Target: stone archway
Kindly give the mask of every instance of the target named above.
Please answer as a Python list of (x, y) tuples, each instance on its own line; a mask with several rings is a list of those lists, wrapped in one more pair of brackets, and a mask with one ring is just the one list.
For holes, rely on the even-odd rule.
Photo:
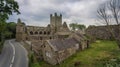
[(33, 33), (34, 32), (30, 31), (30, 35), (33, 35)]
[(46, 35), (46, 31), (44, 31), (44, 35)]

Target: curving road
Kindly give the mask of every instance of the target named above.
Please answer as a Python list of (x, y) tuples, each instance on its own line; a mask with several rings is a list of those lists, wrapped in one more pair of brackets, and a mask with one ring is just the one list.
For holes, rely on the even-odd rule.
[(28, 67), (28, 61), (27, 52), (23, 46), (18, 42), (17, 42), (13, 39), (11, 40), (7, 40), (5, 41), (3, 49), (1, 54), (0, 55), (0, 67)]

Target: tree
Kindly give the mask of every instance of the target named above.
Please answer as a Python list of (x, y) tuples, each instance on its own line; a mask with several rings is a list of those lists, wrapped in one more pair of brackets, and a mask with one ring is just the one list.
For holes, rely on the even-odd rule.
[(120, 49), (120, 19), (119, 21), (120, 17), (120, 0), (111, 0), (109, 4), (109, 8), (112, 14), (111, 14), (113, 18), (114, 19), (117, 26), (117, 28), (118, 30), (117, 29), (118, 36), (116, 37), (115, 38), (118, 44), (118, 45)]
[(12, 15), (14, 13), (20, 14), (19, 9), (18, 11), (19, 8), (18, 3), (14, 0), (0, 0), (0, 20), (3, 21), (7, 20), (9, 17), (9, 15)]
[[(119, 22), (120, 14), (120, 3), (119, 5), (120, 1), (120, 0), (110, 0), (109, 2), (104, 4), (104, 6), (99, 8), (97, 12), (98, 14), (99, 19), (103, 21), (104, 25), (105, 23), (106, 25), (108, 29), (108, 30), (112, 36), (117, 42), (118, 44), (119, 49), (120, 47), (120, 20)], [(116, 37), (116, 34), (113, 32), (112, 27), (110, 24), (111, 22), (117, 25), (117, 27), (116, 25), (118, 34)]]
[(74, 32), (77, 28), (77, 23), (73, 23), (69, 24), (70, 27)]
[(107, 13), (108, 9), (106, 5), (104, 5), (100, 8), (99, 9), (98, 11), (97, 11), (99, 19), (103, 21), (100, 21), (104, 24), (106, 24), (107, 28), (109, 33), (111, 34), (112, 38), (114, 38), (114, 35), (112, 29), (110, 25), (111, 21), (111, 20), (110, 16), (111, 18), (110, 14)]
[(83, 30), (87, 27), (86, 26), (82, 24), (72, 23), (68, 25), (70, 26), (70, 27), (73, 31), (78, 30)]
[(8, 31), (12, 33), (11, 36), (11, 38), (14, 38), (16, 33), (16, 23), (14, 22), (8, 22), (6, 26), (7, 30), (5, 31)]
[(4, 22), (0, 22), (0, 41), (3, 41), (4, 37), (4, 35), (3, 35), (5, 31), (6, 27), (6, 23)]
[(87, 27), (86, 26), (82, 24), (78, 24), (77, 27), (78, 30), (83, 30)]
[(111, 0), (109, 4), (109, 8), (112, 14), (112, 16), (114, 19), (117, 25), (119, 25), (120, 24), (119, 20), (120, 14), (120, 0)]
[(13, 33), (10, 31), (5, 31), (4, 34), (5, 38), (12, 38)]
[(1, 34), (0, 32), (1, 41), (3, 41), (4, 37), (4, 35), (3, 35), (5, 31), (6, 27), (6, 21), (9, 17), (11, 15), (14, 13), (20, 14), (19, 9), (18, 11), (19, 8), (18, 3), (14, 0), (0, 0), (0, 30)]

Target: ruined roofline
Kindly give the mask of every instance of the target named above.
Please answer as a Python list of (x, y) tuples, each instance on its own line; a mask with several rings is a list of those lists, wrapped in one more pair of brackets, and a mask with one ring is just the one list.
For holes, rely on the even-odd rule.
[(49, 27), (50, 24), (46, 25), (48, 26), (38, 26), (32, 25), (34, 26), (30, 25), (26, 25), (26, 27), (32, 27), (41, 28), (45, 28)]
[(42, 26), (30, 25), (25, 24), (27, 23), (22, 22), (20, 18), (18, 18), (17, 22), (18, 24), (22, 24), (26, 26), (27, 27), (35, 27), (46, 28), (49, 24), (46, 26)]
[(25, 27), (31, 27), (42, 28), (47, 28), (44, 26), (34, 26), (28, 25)]
[[(101, 25), (99, 26), (92, 25), (88, 26), (88, 28), (91, 27), (106, 27), (108, 25)], [(119, 26), (115, 24), (111, 25), (108, 26)]]

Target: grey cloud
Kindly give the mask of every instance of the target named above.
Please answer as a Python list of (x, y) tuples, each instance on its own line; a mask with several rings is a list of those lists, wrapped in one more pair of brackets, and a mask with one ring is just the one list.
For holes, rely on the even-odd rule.
[(108, 0), (17, 0), (19, 3), (20, 7), (21, 15), (18, 16), (16, 15), (11, 16), (9, 20), (7, 21), (16, 21), (17, 18), (21, 18), (25, 23), (32, 25), (32, 24), (37, 25), (45, 25), (50, 22), (49, 20), (49, 16), (50, 14), (54, 14), (54, 12), (57, 12), (59, 14), (61, 13), (63, 16), (63, 21), (67, 21), (69, 23), (67, 24), (74, 22), (76, 22), (88, 25), (96, 23), (94, 21), (96, 18), (96, 11), (99, 6), (107, 1)]

